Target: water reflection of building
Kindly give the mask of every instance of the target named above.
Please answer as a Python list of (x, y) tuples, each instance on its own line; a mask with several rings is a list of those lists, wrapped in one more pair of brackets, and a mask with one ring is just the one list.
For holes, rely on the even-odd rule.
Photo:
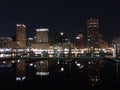
[(12, 65), (11, 61), (0, 61), (0, 68), (8, 68), (12, 67)]
[(25, 61), (21, 60), (18, 60), (16, 63), (16, 81), (20, 81), (25, 80), (26, 76), (26, 65)]
[(35, 62), (36, 74), (36, 75), (40, 76), (44, 76), (49, 75), (48, 62), (49, 61), (42, 60), (40, 61)]
[(10, 85), (13, 85), (11, 84), (15, 82), (15, 68), (13, 62), (10, 60), (0, 60), (0, 86), (4, 85), (7, 86), (5, 85), (10, 83)]
[(103, 66), (103, 62), (101, 61), (96, 61), (92, 60), (88, 62), (88, 79), (89, 85), (93, 87), (100, 86), (102, 82), (102, 78), (101, 74)]
[(68, 64), (69, 63), (65, 61), (61, 61), (57, 60), (55, 64), (55, 68), (53, 69), (55, 69), (55, 73), (61, 73), (66, 71), (68, 69), (66, 69)]
[(50, 76), (53, 80), (58, 81), (64, 81), (68, 80), (69, 77), (70, 79), (70, 67), (72, 66), (69, 66), (69, 62), (61, 60), (58, 59), (58, 60), (50, 62), (49, 68), (50, 72)]
[(72, 71), (75, 72), (76, 74), (76, 72), (80, 73), (84, 71), (85, 69), (85, 61), (83, 60), (76, 59), (78, 60), (73, 60), (72, 63), (71, 67), (75, 70)]

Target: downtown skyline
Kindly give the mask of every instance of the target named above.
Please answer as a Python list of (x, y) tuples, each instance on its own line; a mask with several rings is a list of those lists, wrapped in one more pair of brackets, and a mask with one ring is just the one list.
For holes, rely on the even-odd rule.
[(78, 33), (80, 31), (82, 32), (85, 37), (86, 35), (87, 29), (87, 25), (86, 21), (91, 17), (98, 19), (99, 19), (99, 30), (100, 34), (103, 34), (103, 38), (108, 41), (111, 41), (113, 37), (119, 36), (119, 28), (120, 30), (119, 23), (120, 19), (118, 11), (119, 11), (119, 3), (116, 2), (111, 0), (109, 2), (101, 1), (94, 1), (96, 0), (88, 1), (69, 1), (69, 2), (61, 0), (62, 1), (58, 1), (50, 0), (52, 1), (47, 0), (43, 0), (39, 1), (38, 0), (32, 1), (33, 0), (27, 1), (20, 1), (22, 2), (3, 0), (5, 1), (1, 1), (0, 12), (1, 10), (1, 15), (0, 20), (1, 18), (0, 25), (0, 36), (12, 36), (16, 34), (16, 26), (14, 26), (18, 23), (24, 23), (27, 27), (28, 36), (31, 37), (32, 37), (36, 34), (35, 33), (36, 28), (48, 28), (51, 36), (55, 33), (53, 32), (63, 32), (69, 36), (70, 38), (74, 38)]

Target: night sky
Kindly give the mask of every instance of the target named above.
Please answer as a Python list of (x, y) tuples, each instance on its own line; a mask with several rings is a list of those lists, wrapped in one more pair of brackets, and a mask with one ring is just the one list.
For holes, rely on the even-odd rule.
[(116, 1), (120, 1), (118, 0), (74, 0), (49, 0), (4, 0), (0, 0), (0, 36), (12, 36), (16, 34), (16, 24), (19, 23), (23, 23), (27, 25), (27, 33), (28, 37), (32, 37), (36, 34), (35, 33), (36, 28), (48, 28), (50, 33), (50, 37), (56, 33), (54, 32), (63, 32), (71, 38), (73, 38), (74, 39), (76, 34), (81, 31), (84, 35), (85, 37), (86, 33), (86, 21), (91, 17), (99, 19), (100, 28), (99, 31), (102, 35), (103, 33), (103, 38), (106, 40), (111, 41), (112, 38), (116, 36), (120, 36), (119, 29), (120, 31), (120, 3)]

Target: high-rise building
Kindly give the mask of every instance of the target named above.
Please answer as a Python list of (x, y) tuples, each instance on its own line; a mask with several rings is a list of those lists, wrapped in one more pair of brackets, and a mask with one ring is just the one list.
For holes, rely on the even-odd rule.
[(112, 39), (112, 43), (114, 50), (115, 48), (116, 53), (115, 51), (116, 54), (116, 57), (120, 57), (120, 37), (115, 37)]
[(16, 40), (19, 47), (20, 48), (26, 48), (26, 25), (22, 24), (17, 24), (16, 27)]
[(63, 32), (58, 33), (57, 31), (55, 34), (54, 43), (64, 43), (69, 41), (68, 37), (66, 35), (65, 36)]
[(98, 19), (90, 18), (91, 19), (87, 20), (87, 47), (92, 48), (90, 47), (94, 48), (98, 48), (99, 46), (99, 20)]
[(10, 48), (12, 44), (12, 38), (10, 37), (0, 37), (0, 48)]
[(76, 41), (75, 44), (76, 48), (81, 49), (84, 47), (83, 42), (83, 35), (80, 31), (79, 33), (76, 37)]
[(49, 29), (47, 28), (39, 28), (41, 29), (36, 29), (36, 35), (35, 39), (34, 37), (35, 41), (34, 43), (29, 43), (32, 48), (41, 49), (48, 49), (49, 47), (49, 34), (48, 36)]
[(37, 43), (41, 43), (48, 42), (48, 31), (50, 31), (46, 28), (42, 28), (40, 29), (36, 29), (36, 41)]

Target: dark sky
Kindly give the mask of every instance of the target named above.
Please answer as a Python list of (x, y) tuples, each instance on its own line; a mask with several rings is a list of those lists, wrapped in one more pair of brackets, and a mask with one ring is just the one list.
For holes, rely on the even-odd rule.
[(16, 34), (16, 23), (23, 23), (27, 25), (27, 32), (29, 36), (34, 36), (35, 34), (35, 29), (38, 28), (46, 27), (49, 28), (50, 32), (50, 36), (52, 36), (55, 32), (59, 31), (58, 32), (62, 31), (63, 32), (67, 35), (72, 38), (74, 38), (76, 34), (80, 31), (82, 31), (85, 36), (86, 34), (86, 22), (90, 17), (97, 18), (99, 19), (100, 27), (99, 32), (104, 35), (103, 36), (105, 40), (109, 40), (109, 41), (115, 36), (119, 36), (120, 34), (119, 32), (120, 28), (120, 4), (118, 1), (120, 0), (66, 0), (21, 0), (0, 0), (0, 36), (12, 36)]

